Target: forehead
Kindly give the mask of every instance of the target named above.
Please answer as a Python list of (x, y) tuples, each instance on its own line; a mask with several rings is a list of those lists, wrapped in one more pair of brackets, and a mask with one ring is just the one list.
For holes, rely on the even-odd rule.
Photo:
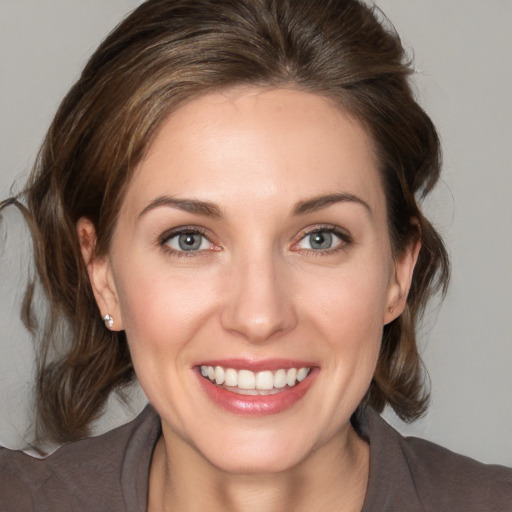
[(181, 107), (164, 121), (146, 155), (137, 168), (128, 189), (125, 201), (141, 210), (150, 201), (162, 194), (190, 197), (221, 203), (233, 201), (238, 197), (257, 204), (267, 201), (294, 202), (308, 196), (338, 192), (352, 193), (361, 196), (376, 208), (382, 207), (383, 191), (371, 138), (360, 123), (322, 96), (308, 92), (286, 89), (260, 89), (237, 88), (202, 96)]

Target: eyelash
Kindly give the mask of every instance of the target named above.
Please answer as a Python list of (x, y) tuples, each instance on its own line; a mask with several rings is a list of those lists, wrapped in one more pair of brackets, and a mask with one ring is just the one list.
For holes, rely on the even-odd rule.
[[(213, 244), (207, 234), (206, 231), (196, 226), (183, 226), (165, 232), (158, 238), (158, 244), (162, 250), (176, 257), (181, 258), (204, 256), (209, 250), (205, 249), (192, 251), (178, 250), (171, 248), (168, 243), (173, 238), (183, 234), (187, 234), (203, 236), (210, 244), (210, 250)], [(296, 247), (307, 237), (319, 233), (330, 233), (338, 237), (341, 241), (338, 245), (333, 248), (323, 250), (305, 249), (298, 248), (294, 252), (304, 251), (311, 255), (318, 256), (327, 255), (335, 253), (346, 248), (353, 243), (352, 237), (345, 231), (331, 225), (319, 225), (312, 229), (303, 231), (299, 236), (298, 241), (293, 243), (292, 248)]]
[(345, 231), (337, 227), (330, 225), (319, 225), (321, 226), (316, 226), (312, 229), (307, 229), (300, 234), (298, 241), (294, 243), (292, 247), (296, 246), (307, 237), (315, 234), (316, 233), (329, 233), (334, 235), (340, 239), (340, 243), (335, 247), (323, 250), (305, 249), (298, 249), (302, 251), (307, 251), (310, 255), (319, 256), (331, 255), (345, 249), (353, 243), (352, 237)]
[(158, 244), (164, 252), (176, 257), (181, 258), (204, 256), (207, 250), (187, 251), (182, 250), (182, 251), (171, 248), (168, 243), (171, 239), (182, 234), (198, 235), (202, 236), (210, 243), (210, 247), (213, 245), (205, 230), (195, 226), (182, 226), (165, 232), (159, 237)]

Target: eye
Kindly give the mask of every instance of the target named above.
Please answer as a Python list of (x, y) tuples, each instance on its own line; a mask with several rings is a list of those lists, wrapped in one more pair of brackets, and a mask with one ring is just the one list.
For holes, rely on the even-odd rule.
[(203, 234), (197, 231), (191, 230), (183, 231), (166, 236), (162, 241), (162, 245), (166, 246), (172, 250), (178, 252), (196, 252), (211, 249), (212, 244), (208, 238)]
[(332, 252), (342, 247), (350, 242), (349, 237), (343, 233), (339, 233), (333, 228), (317, 229), (305, 234), (299, 242), (293, 248), (318, 252)]

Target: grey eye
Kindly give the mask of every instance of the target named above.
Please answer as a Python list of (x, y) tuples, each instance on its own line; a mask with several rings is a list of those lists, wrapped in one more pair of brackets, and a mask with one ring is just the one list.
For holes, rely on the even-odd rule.
[(166, 243), (169, 247), (177, 251), (187, 251), (185, 252), (204, 250), (209, 248), (211, 244), (207, 238), (203, 235), (199, 233), (189, 232), (187, 233), (181, 233), (173, 236), (168, 239)]
[(333, 248), (340, 244), (342, 241), (339, 236), (330, 231), (316, 231), (308, 234), (300, 241), (298, 245), (301, 249), (316, 250), (328, 250)]
[(333, 238), (331, 233), (325, 232), (312, 233), (314, 234), (309, 235), (310, 239), (310, 245), (312, 249), (327, 249), (331, 247)]

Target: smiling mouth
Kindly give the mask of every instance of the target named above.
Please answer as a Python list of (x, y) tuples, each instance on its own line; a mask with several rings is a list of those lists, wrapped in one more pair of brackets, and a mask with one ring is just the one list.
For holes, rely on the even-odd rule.
[(201, 365), (200, 370), (202, 376), (218, 387), (243, 395), (270, 395), (279, 393), (288, 389), (292, 389), (305, 379), (311, 371), (311, 367), (291, 368), (287, 369), (283, 368), (273, 371), (267, 370), (256, 372), (250, 370), (244, 369), (237, 370), (232, 368), (225, 368), (221, 366), (213, 366)]

